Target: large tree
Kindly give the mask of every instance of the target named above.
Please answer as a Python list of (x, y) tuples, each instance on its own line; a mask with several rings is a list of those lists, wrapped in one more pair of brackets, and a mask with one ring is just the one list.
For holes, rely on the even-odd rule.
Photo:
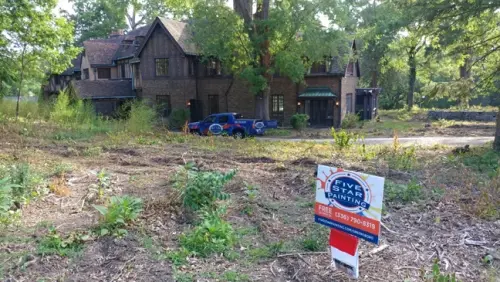
[(11, 67), (10, 74), (17, 83), (18, 94), (16, 113), (18, 116), (20, 95), (24, 94), (22, 92), (26, 74), (29, 73), (37, 75), (54, 72), (61, 72), (70, 65), (71, 60), (77, 55), (79, 49), (72, 46), (73, 40), (73, 26), (63, 18), (55, 15), (54, 10), (56, 6), (56, 0), (7, 0), (0, 3), (0, 16), (1, 20), (4, 25), (2, 34), (3, 40), (2, 54), (8, 56), (8, 59), (4, 59), (8, 64), (0, 67)]
[(74, 6), (75, 13), (71, 17), (75, 24), (78, 41), (82, 42), (88, 39), (101, 38), (105, 38), (113, 31), (129, 29), (134, 30), (140, 26), (151, 23), (156, 16), (163, 15), (169, 12), (166, 1), (162, 0), (71, 0)]
[[(327, 60), (334, 56), (339, 56), (339, 49), (346, 51), (349, 45), (344, 32), (339, 27), (330, 29), (322, 26), (317, 16), (321, 10), (322, 2), (313, 0), (284, 0), (280, 1), (258, 0), (255, 4), (250, 0), (236, 0), (234, 4), (236, 12), (230, 8), (222, 1), (205, 1), (196, 3), (192, 12), (192, 24), (195, 42), (198, 46), (205, 60), (218, 60), (225, 69), (234, 75), (243, 79), (249, 83), (251, 90), (255, 93), (256, 105), (255, 117), (269, 119), (269, 96), (274, 75), (278, 73), (297, 83), (303, 81), (305, 73), (312, 63)], [(255, 14), (252, 7), (256, 7)]]
[[(466, 34), (463, 36), (458, 36), (451, 40), (455, 47), (463, 50), (464, 58), (463, 62), (461, 66), (462, 77), (467, 76), (474, 67), (481, 66), (477, 71), (481, 71), (481, 75), (477, 77), (476, 87), (486, 87), (497, 88), (500, 72), (500, 31), (498, 27), (498, 23), (500, 18), (500, 1), (494, 0), (459, 1), (445, 0), (413, 0), (407, 2), (407, 8), (415, 12), (422, 20), (442, 26), (446, 26), (453, 30), (461, 30)], [(500, 113), (497, 117), (497, 126), (494, 144), (495, 149), (500, 150)]]

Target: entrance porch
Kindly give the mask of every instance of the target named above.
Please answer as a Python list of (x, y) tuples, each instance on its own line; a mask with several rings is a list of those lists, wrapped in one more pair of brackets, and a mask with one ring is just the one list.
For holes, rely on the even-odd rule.
[(297, 112), (299, 113), (306, 114), (310, 117), (309, 122), (309, 126), (314, 127), (331, 127), (336, 125), (335, 121), (336, 121), (335, 117), (340, 109), (338, 106), (337, 97), (331, 90), (329, 87), (308, 87), (298, 95)]

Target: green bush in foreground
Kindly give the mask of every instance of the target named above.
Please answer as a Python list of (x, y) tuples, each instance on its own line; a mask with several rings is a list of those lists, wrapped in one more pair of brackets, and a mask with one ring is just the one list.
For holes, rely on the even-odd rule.
[(331, 134), (334, 140), (335, 144), (339, 149), (343, 149), (351, 147), (356, 140), (356, 136), (354, 133), (350, 133), (344, 130), (343, 129), (339, 131), (335, 130), (332, 126), (331, 130)]
[(180, 242), (182, 247), (191, 252), (202, 257), (206, 257), (213, 253), (223, 253), (231, 249), (235, 242), (236, 238), (233, 229), (229, 223), (221, 218), (221, 214), (223, 214), (225, 210), (218, 210), (214, 211), (208, 211), (203, 213), (201, 223), (186, 234), (180, 237)]
[(347, 113), (342, 121), (341, 126), (343, 129), (347, 129), (356, 128), (356, 127), (358, 124), (359, 120), (359, 116), (356, 114), (352, 113)]
[(134, 101), (130, 106), (130, 110), (129, 117), (125, 123), (126, 130), (131, 133), (138, 134), (152, 131), (154, 123), (156, 119), (156, 113), (154, 109), (141, 101)]
[(190, 111), (186, 109), (183, 109), (179, 108), (173, 110), (169, 117), (169, 128), (172, 129), (178, 129), (182, 128), (189, 119), (190, 117)]
[(296, 130), (302, 130), (307, 127), (307, 123), (309, 119), (309, 116), (305, 114), (294, 114), (291, 119), (291, 123), (292, 127)]
[(126, 195), (122, 196), (115, 196), (111, 197), (109, 205), (107, 207), (95, 205), (92, 206), (101, 214), (101, 219), (99, 235), (103, 236), (111, 233), (114, 235), (123, 235), (128, 232), (122, 228), (137, 218), (142, 211), (143, 207), (142, 199)]

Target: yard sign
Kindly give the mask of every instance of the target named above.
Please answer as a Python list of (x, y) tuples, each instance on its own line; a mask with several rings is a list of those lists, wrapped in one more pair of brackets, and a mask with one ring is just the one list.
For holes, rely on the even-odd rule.
[(380, 225), (382, 206), (384, 182), (384, 178), (366, 174), (348, 171), (344, 171), (343, 169), (319, 165), (317, 172), (317, 182), (315, 212), (315, 220), (316, 222), (347, 233), (375, 244), (379, 244)]

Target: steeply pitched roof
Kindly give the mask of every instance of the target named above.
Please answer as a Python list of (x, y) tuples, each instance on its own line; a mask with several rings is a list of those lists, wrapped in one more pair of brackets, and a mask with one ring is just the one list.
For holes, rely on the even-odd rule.
[(180, 47), (185, 54), (190, 55), (197, 55), (198, 53), (196, 46), (192, 40), (192, 34), (187, 23), (161, 17), (158, 18), (165, 28), (170, 34)]
[(113, 60), (128, 58), (130, 58), (134, 56), (136, 51), (138, 48), (137, 44), (134, 41), (137, 35), (138, 36), (146, 36), (148, 32), (150, 25), (148, 25), (136, 29), (136, 30), (131, 31), (127, 34), (124, 36), (124, 40), (120, 42), (120, 46), (116, 52), (113, 58)]
[(88, 58), (90, 65), (112, 65), (114, 55), (120, 46), (120, 42), (123, 40), (124, 36), (119, 36), (119, 37), (108, 39), (89, 40), (83, 42), (86, 57)]
[(81, 60), (82, 58), (82, 54), (80, 53), (76, 58), (72, 60), (71, 65), (70, 67), (66, 69), (63, 73), (59, 74), (62, 75), (69, 76), (74, 74), (74, 72), (80, 71)]
[(97, 80), (93, 81), (87, 80), (77, 80), (72, 82), (78, 96), (83, 99), (94, 98), (114, 98), (135, 97), (136, 95), (132, 88), (132, 80)]

